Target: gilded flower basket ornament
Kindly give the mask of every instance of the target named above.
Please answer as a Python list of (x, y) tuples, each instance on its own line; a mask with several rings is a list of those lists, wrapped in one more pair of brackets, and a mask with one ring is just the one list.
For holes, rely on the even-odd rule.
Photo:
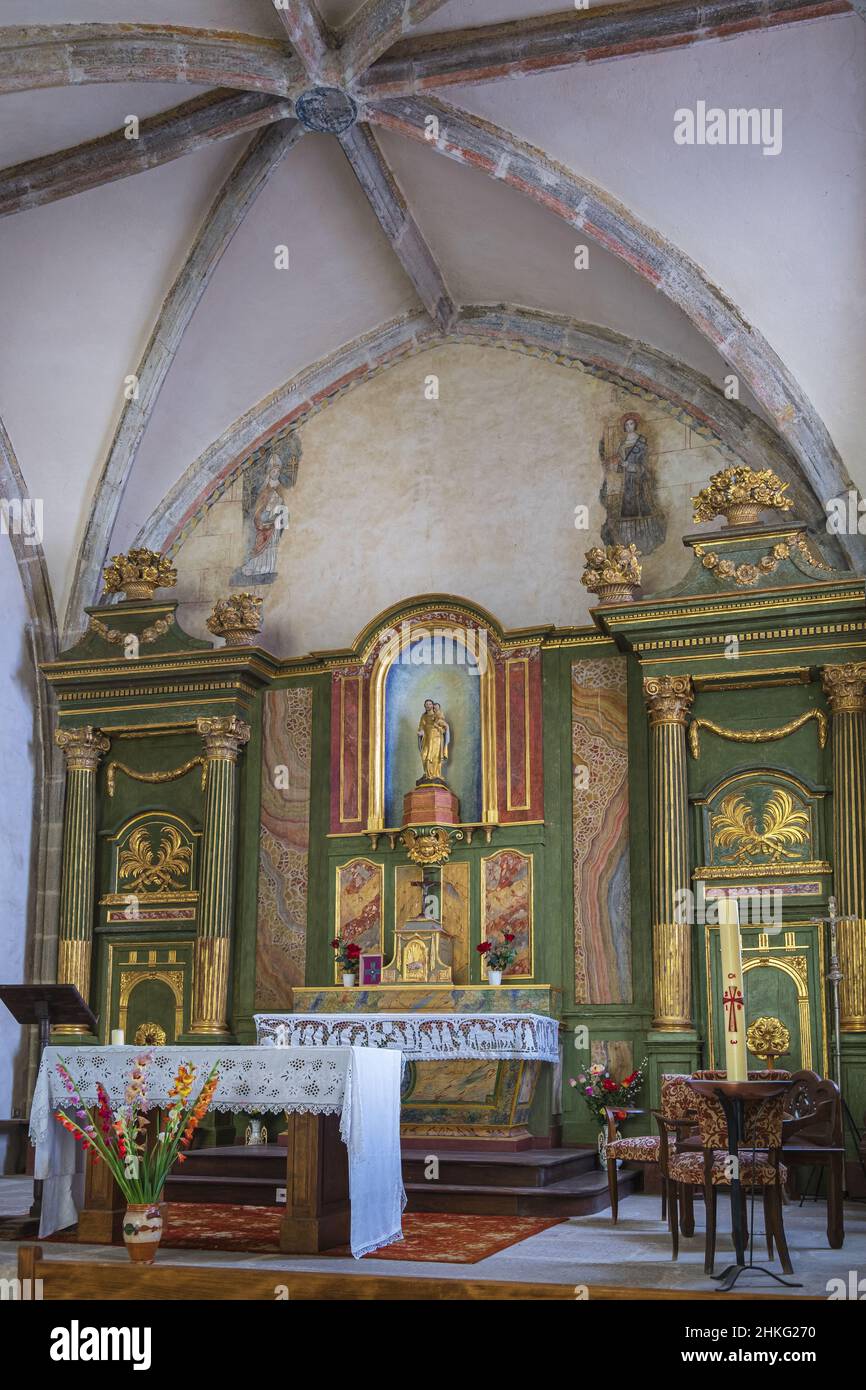
[(173, 587), (177, 579), (177, 571), (165, 555), (145, 548), (135, 548), (126, 553), (114, 556), (103, 572), (105, 594), (122, 593), (127, 600), (152, 600), (156, 589), (162, 587)]
[(585, 554), (585, 568), (580, 581), (587, 590), (598, 595), (600, 603), (605, 604), (631, 602), (641, 581), (641, 569), (637, 547), (632, 543), (628, 545), (609, 545), (605, 547), (592, 547)]
[(247, 591), (217, 601), (206, 625), (209, 631), (215, 635), (223, 638), (226, 646), (234, 647), (254, 645), (262, 627), (262, 598)]
[(771, 469), (755, 470), (739, 464), (721, 471), (711, 476), (708, 485), (692, 498), (694, 510), (693, 519), (698, 523), (710, 521), (723, 515), (730, 526), (752, 525), (758, 522), (762, 510), (789, 511), (794, 504), (785, 494), (788, 487)]

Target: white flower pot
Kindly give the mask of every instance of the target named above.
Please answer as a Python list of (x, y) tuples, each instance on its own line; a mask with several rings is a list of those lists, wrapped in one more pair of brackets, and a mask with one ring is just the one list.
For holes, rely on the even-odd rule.
[(501, 985), (502, 979), (502, 971), (498, 970), (488, 969), (487, 975), (488, 983), (491, 985), (497, 986)]
[(342, 982), (344, 988), (351, 988), (355, 986), (356, 978), (354, 972), (348, 972), (344, 971), (342, 974)]

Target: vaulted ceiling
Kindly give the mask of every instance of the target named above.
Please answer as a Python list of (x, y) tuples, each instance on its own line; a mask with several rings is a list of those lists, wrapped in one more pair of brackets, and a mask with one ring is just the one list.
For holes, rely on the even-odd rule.
[[(740, 399), (823, 500), (866, 474), (855, 411), (866, 364), (866, 274), (860, 247), (866, 199), (863, 80), (866, 26), (847, 0), (718, 0), (700, 7), (677, 0), (564, 10), (548, 0), (211, 0), (4, 0), (0, 33), (0, 246), (4, 323), (0, 352), (0, 493), (44, 499), (43, 548), (17, 546), (31, 605), (49, 629), (52, 594), (61, 632), (74, 633), (110, 550), (128, 545), (191, 466), (261, 400), (384, 325), (423, 322), (432, 334), (458, 333), (470, 306), (509, 303), (580, 324), (627, 359), (649, 348), (721, 397), (725, 376), (739, 377)], [(674, 109), (701, 101), (722, 107), (780, 107), (786, 127), (782, 154), (767, 158), (760, 149), (679, 147), (672, 139)], [(589, 245), (589, 270), (575, 269), (575, 246)], [(284, 245), (289, 269), (274, 265)]]

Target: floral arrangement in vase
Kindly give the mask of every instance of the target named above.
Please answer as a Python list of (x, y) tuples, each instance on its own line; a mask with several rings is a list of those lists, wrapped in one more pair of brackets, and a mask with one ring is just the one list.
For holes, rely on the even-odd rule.
[(577, 1078), (569, 1078), (569, 1085), (580, 1092), (587, 1106), (602, 1126), (606, 1120), (605, 1110), (611, 1110), (618, 1121), (626, 1118), (626, 1110), (621, 1107), (629, 1108), (637, 1097), (643, 1085), (646, 1063), (646, 1057), (637, 1069), (619, 1082), (612, 1079), (609, 1071), (600, 1064), (593, 1064), (587, 1072), (579, 1074)]
[(339, 938), (333, 938), (331, 945), (335, 953), (335, 960), (342, 970), (343, 986), (348, 988), (355, 985), (359, 967), (361, 948), (356, 942), (345, 943)]
[(191, 1097), (198, 1069), (190, 1063), (180, 1063), (169, 1096), (169, 1103), (161, 1130), (148, 1141), (147, 1070), (151, 1055), (145, 1052), (132, 1061), (123, 1103), (115, 1107), (102, 1083), (97, 1084), (97, 1105), (87, 1107), (71, 1074), (63, 1061), (56, 1066), (69, 1097), (67, 1107), (75, 1118), (59, 1109), (54, 1116), (96, 1162), (105, 1163), (127, 1203), (122, 1232), (130, 1258), (137, 1262), (153, 1263), (162, 1233), (162, 1217), (160, 1206), (165, 1181), (175, 1161), (183, 1162), (195, 1131), (209, 1108), (219, 1081), (216, 1062), (195, 1099)]
[(492, 985), (501, 985), (503, 972), (516, 960), (517, 952), (513, 944), (515, 940), (515, 934), (504, 932), (500, 943), (496, 944), (489, 941), (482, 941), (476, 948), (482, 958), (486, 963), (488, 983)]

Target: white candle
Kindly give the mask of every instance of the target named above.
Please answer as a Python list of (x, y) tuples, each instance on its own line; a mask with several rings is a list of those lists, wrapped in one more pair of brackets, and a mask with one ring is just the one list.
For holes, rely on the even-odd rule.
[(721, 1000), (724, 1024), (727, 1078), (733, 1081), (747, 1081), (747, 1052), (745, 1038), (743, 979), (738, 904), (734, 898), (726, 897), (718, 900), (718, 909), (721, 958)]
[(110, 1041), (112, 1046), (124, 1046), (124, 1031), (121, 1029), (111, 1029)]

